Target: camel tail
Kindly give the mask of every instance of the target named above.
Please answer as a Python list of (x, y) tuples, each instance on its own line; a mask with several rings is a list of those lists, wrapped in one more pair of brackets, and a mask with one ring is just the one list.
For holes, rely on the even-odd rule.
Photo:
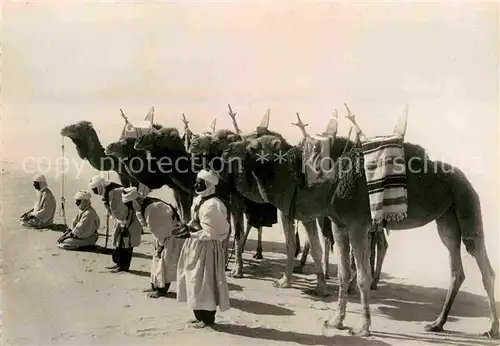
[(475, 250), (484, 245), (484, 233), (480, 201), (479, 196), (463, 172), (457, 168), (449, 166), (452, 170), (451, 177), (451, 184), (453, 196), (453, 206), (455, 214), (459, 223), (462, 241), (468, 253), (473, 256), (475, 255)]

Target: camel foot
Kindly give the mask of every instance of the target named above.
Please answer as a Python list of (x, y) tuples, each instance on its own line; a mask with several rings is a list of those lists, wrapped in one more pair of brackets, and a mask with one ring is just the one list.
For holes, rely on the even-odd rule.
[(425, 331), (430, 332), (442, 332), (444, 331), (443, 326), (438, 323), (439, 322), (435, 322), (431, 324), (429, 324), (424, 327)]
[(290, 280), (287, 279), (286, 276), (283, 276), (281, 279), (274, 281), (273, 286), (279, 288), (291, 288), (292, 286)]
[(229, 274), (229, 276), (233, 278), (243, 278), (243, 271), (241, 267), (235, 267)]
[(496, 329), (492, 327), (490, 330), (482, 334), (484, 336), (488, 337), (490, 339), (500, 339), (500, 333), (497, 325)]
[(364, 337), (368, 337), (370, 336), (370, 332), (368, 327), (362, 327), (362, 328), (355, 330), (350, 330), (349, 333), (350, 335), (355, 336)]
[(293, 270), (293, 273), (302, 274), (303, 274), (303, 266), (299, 265), (300, 266), (295, 266)]
[(326, 280), (330, 279), (329, 273), (327, 272), (326, 271), (324, 275)]
[(371, 287), (370, 285), (370, 290), (376, 290), (378, 289), (378, 285), (377, 282), (372, 282)]
[(253, 256), (254, 259), (263, 259), (263, 256), (261, 251), (257, 251)]
[(321, 289), (315, 288), (317, 289), (311, 289), (303, 291), (307, 294), (307, 295), (315, 297), (327, 297), (328, 295), (328, 294), (325, 289)]
[(329, 320), (325, 320), (323, 324), (325, 329), (330, 329), (345, 330), (349, 328), (347, 327), (345, 327), (339, 317), (337, 317), (332, 320), (328, 321)]

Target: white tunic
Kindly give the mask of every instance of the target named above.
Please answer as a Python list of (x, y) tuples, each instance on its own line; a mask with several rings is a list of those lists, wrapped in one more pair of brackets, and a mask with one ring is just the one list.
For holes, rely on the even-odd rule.
[(54, 218), (56, 210), (56, 202), (55, 198), (53, 194), (49, 188), (42, 188), (39, 192), (39, 197), (34, 206), (33, 210), (30, 214), (38, 219), (41, 226), (49, 225), (53, 223)]
[[(225, 274), (225, 255), (223, 249), (222, 242), (227, 236), (229, 232), (229, 224), (227, 218), (227, 210), (223, 202), (216, 197), (212, 197), (204, 202), (198, 210), (200, 231), (193, 233), (185, 242), (180, 255), (177, 273), (177, 301), (186, 302), (191, 310), (202, 310), (215, 311), (218, 305), (220, 311), (225, 311), (230, 308), (228, 287)], [(198, 195), (193, 202), (192, 213), (194, 220), (196, 217), (194, 212), (196, 206), (202, 199)], [(194, 223), (193, 219), (190, 223)]]
[(100, 225), (100, 219), (96, 211), (92, 206), (88, 206), (85, 210), (80, 210), (73, 220), (71, 233), (76, 236), (73, 238), (68, 238), (56, 246), (66, 249), (76, 249), (83, 247), (95, 245), (98, 239), (98, 232)]
[[(122, 201), (122, 195), (123, 187), (113, 189), (109, 193), (109, 208), (111, 216), (116, 219), (117, 223), (114, 228), (113, 241), (113, 246), (118, 247), (120, 242), (120, 237), (121, 231), (120, 224), (125, 225), (130, 234), (130, 245), (128, 240), (123, 244), (123, 248), (136, 247), (140, 245), (141, 241), (141, 235), (142, 227), (137, 218), (134, 211), (129, 209)], [(129, 213), (134, 215), (130, 215), (130, 219), (128, 220)]]
[[(178, 226), (177, 222), (173, 219), (174, 214), (172, 210), (167, 204), (157, 201), (149, 204), (145, 209), (144, 216), (146, 223), (154, 238), (154, 251), (151, 268), (151, 283), (157, 288), (164, 288), (166, 284), (176, 281), (178, 259), (185, 239), (179, 239), (172, 236), (173, 229)], [(157, 254), (157, 250), (160, 246), (164, 247), (159, 258)]]

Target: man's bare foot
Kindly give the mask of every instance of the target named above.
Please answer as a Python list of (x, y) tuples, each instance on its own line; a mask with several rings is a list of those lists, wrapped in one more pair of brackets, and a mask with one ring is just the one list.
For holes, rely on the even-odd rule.
[(208, 327), (209, 325), (202, 321), (200, 321), (195, 323), (194, 323), (190, 326), (193, 328), (198, 329), (202, 329)]

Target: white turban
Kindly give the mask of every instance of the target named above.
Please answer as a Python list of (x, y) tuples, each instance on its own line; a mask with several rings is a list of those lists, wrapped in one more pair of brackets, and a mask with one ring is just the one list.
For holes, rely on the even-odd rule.
[(122, 195), (122, 199), (123, 203), (126, 203), (137, 199), (140, 195), (136, 187), (131, 187), (123, 189)]
[(213, 173), (207, 170), (202, 170), (197, 174), (197, 178), (202, 179), (208, 182), (212, 185), (214, 186), (218, 184), (219, 182), (219, 178)]
[(84, 190), (78, 190), (74, 196), (74, 199), (77, 200), (91, 200), (91, 195), (88, 191)]
[(45, 176), (43, 175), (37, 175), (33, 178), (33, 182), (37, 182), (47, 184), (47, 180)]
[(99, 175), (95, 175), (91, 180), (88, 186), (90, 188), (88, 189), (93, 189), (101, 187), (103, 187), (103, 188), (109, 185), (110, 183), (110, 182), (105, 180), (104, 178)]

